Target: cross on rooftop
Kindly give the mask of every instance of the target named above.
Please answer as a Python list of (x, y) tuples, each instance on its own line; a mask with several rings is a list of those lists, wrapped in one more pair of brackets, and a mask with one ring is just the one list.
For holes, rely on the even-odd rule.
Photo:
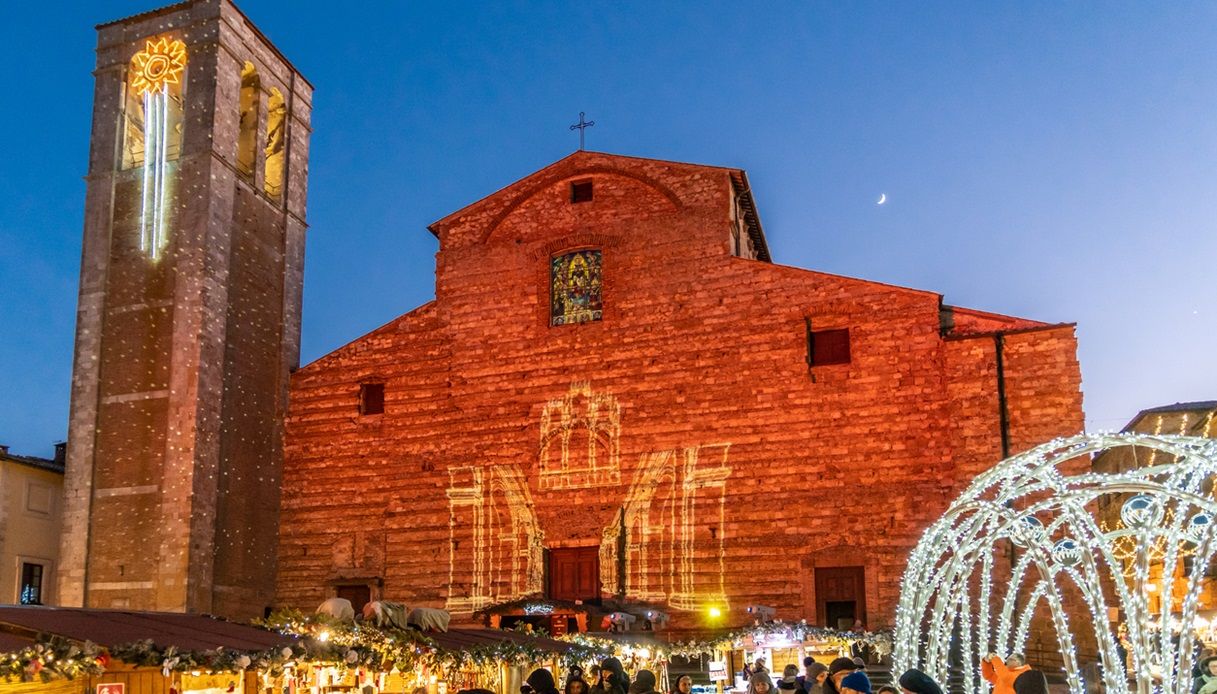
[(594, 121), (585, 121), (585, 113), (580, 111), (579, 118), (579, 123), (569, 126), (571, 131), (578, 129), (580, 133), (580, 144), (579, 149), (584, 151), (585, 145), (585, 132), (586, 128), (591, 127), (595, 125)]

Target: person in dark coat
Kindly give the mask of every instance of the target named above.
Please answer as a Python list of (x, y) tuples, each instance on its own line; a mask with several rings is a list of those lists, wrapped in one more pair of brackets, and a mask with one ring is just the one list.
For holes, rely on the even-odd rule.
[(906, 694), (944, 694), (942, 689), (933, 679), (923, 672), (917, 669), (909, 669), (900, 676), (898, 681), (902, 691)]
[(1046, 677), (1041, 670), (1030, 669), (1017, 676), (1014, 682), (1014, 686), (1015, 694), (1048, 694), (1048, 685)]
[(825, 694), (825, 683), (828, 678), (828, 667), (821, 663), (813, 661), (811, 664), (806, 666), (806, 670), (802, 680), (801, 691), (805, 694)]
[(607, 657), (600, 663), (600, 674), (598, 682), (591, 689), (591, 694), (627, 694), (630, 685), (630, 681), (620, 661), (614, 657)]
[(655, 687), (657, 682), (657, 678), (650, 670), (642, 669), (637, 672), (634, 680), (630, 685), (629, 690), (629, 694), (656, 694)]
[(831, 662), (828, 669), (828, 676), (823, 685), (823, 690), (824, 694), (841, 694), (840, 689), (840, 683), (847, 676), (857, 670), (857, 665), (851, 658), (845, 657), (838, 657)]
[(776, 684), (779, 694), (796, 694), (799, 690), (799, 684), (798, 680), (799, 670), (796, 665), (791, 664), (786, 666), (783, 671), (783, 676)]
[(542, 668), (538, 668), (531, 673), (526, 680), (528, 687), (536, 694), (558, 694), (553, 675), (549, 670)]

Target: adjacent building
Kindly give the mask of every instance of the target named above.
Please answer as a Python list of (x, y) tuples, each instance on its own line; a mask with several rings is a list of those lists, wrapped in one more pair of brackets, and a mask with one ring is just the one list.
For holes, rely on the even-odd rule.
[(29, 604), (53, 604), (57, 600), (55, 582), (58, 565), (64, 473), (64, 444), (58, 444), (52, 459), (10, 453), (7, 446), (0, 446), (0, 603)]

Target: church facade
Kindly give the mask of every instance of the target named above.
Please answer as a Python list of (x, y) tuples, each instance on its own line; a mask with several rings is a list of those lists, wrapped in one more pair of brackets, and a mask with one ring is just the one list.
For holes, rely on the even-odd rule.
[(436, 298), (293, 373), (286, 421), (276, 603), (308, 608), (334, 595), (447, 608), (459, 622), (501, 604), (536, 598), (554, 601), (648, 605), (668, 613), (673, 627), (727, 626), (745, 622), (747, 606), (771, 606), (778, 617), (834, 626), (862, 620), (870, 629), (892, 624), (906, 557), (922, 532), (975, 474), (1009, 455), (1083, 427), (1075, 328), (953, 307), (940, 294), (774, 264), (742, 170), (579, 151), (437, 222)]

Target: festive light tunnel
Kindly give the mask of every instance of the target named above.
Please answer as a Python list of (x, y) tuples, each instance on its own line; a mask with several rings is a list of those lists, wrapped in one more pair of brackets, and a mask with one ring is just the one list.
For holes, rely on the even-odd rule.
[[(1099, 676), (1110, 694), (1157, 691), (1190, 694), (1196, 624), (1208, 568), (1217, 549), (1213, 482), (1217, 477), (1217, 441), (1202, 438), (1130, 434), (1085, 434), (1049, 443), (1006, 460), (979, 476), (924, 535), (911, 555), (898, 608), (894, 660), (897, 673), (916, 666), (942, 682), (961, 675), (965, 691), (985, 691), (977, 663), (992, 650), (1002, 655), (1025, 651), (1036, 613), (1047, 611), (1071, 692), (1083, 692), (1078, 642), (1097, 650)], [(1091, 468), (1092, 454), (1129, 456), (1131, 469), (1105, 473)]]

